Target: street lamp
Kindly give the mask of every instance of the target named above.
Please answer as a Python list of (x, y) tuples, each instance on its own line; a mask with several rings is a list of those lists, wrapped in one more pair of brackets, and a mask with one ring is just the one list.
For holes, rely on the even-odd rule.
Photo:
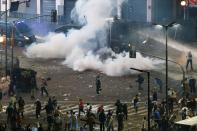
[(181, 3), (180, 3), (184, 10), (184, 21), (186, 18), (186, 8), (187, 4), (186, 0), (182, 0)]
[(147, 73), (148, 79), (148, 131), (150, 131), (150, 72), (145, 70), (142, 70), (134, 68), (130, 68), (130, 69), (135, 70), (140, 72)]
[[(165, 30), (165, 41), (166, 49), (165, 47), (166, 57), (165, 61), (166, 59), (166, 93), (165, 91), (166, 95), (166, 104), (168, 104), (168, 60), (169, 62), (168, 57), (168, 28), (173, 26), (177, 23), (176, 22), (172, 22), (166, 25), (159, 25), (162, 26)], [(168, 115), (168, 106), (166, 106), (166, 115)], [(157, 25), (159, 24), (154, 24)]]
[(181, 6), (186, 6), (186, 1), (184, 0), (181, 1)]

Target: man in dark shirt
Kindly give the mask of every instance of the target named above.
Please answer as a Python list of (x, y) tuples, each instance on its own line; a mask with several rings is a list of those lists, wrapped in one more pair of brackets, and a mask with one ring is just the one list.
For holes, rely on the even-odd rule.
[(106, 116), (104, 110), (103, 110), (99, 113), (99, 117), (100, 127), (100, 131), (105, 131), (105, 126)]
[(39, 115), (40, 117), (41, 107), (42, 109), (41, 103), (39, 99), (37, 99), (35, 103), (36, 109), (36, 117), (38, 120)]
[(21, 97), (19, 97), (18, 104), (19, 108), (18, 111), (20, 116), (20, 113), (23, 118), (24, 116), (23, 114), (24, 110), (25, 102), (23, 98)]
[(119, 113), (118, 114), (118, 118), (117, 116), (118, 124), (118, 131), (122, 131), (123, 130), (123, 126), (124, 114), (125, 113), (121, 112)]

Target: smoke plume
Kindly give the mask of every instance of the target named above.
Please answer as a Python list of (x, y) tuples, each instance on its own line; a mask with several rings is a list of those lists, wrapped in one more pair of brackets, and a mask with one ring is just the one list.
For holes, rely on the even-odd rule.
[[(76, 71), (83, 71), (88, 69), (97, 70), (111, 76), (119, 76), (132, 73), (137, 73), (128, 68), (132, 67), (140, 69), (144, 69), (149, 70), (154, 69), (159, 62), (155, 60), (148, 58), (143, 57), (141, 54), (137, 53), (137, 59), (130, 59), (129, 54), (124, 52), (119, 54), (115, 54), (114, 52), (107, 48), (107, 40), (109, 25), (111, 21), (108, 20), (112, 15), (115, 8), (117, 8), (117, 4), (115, 4), (114, 0), (78, 0), (71, 14), (73, 21), (78, 23), (83, 26), (80, 30), (73, 29), (69, 30), (66, 36), (62, 33), (58, 34), (51, 33), (47, 36), (45, 38), (46, 41), (43, 43), (35, 43), (28, 47), (25, 52), (28, 57), (33, 58), (65, 58), (64, 64)], [(110, 54), (105, 59), (101, 58), (106, 54)]]

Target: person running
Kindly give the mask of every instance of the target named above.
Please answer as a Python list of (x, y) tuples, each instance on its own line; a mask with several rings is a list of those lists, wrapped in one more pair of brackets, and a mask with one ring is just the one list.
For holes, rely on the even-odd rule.
[(191, 70), (193, 70), (192, 59), (192, 54), (190, 50), (187, 55), (187, 57), (186, 70), (187, 70), (189, 63), (191, 67)]

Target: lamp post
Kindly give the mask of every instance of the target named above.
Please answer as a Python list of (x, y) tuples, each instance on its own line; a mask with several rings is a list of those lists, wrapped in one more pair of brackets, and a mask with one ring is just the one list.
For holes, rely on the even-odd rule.
[(11, 48), (11, 68), (10, 75), (11, 73), (11, 78), (13, 78), (13, 70), (14, 66), (13, 66), (14, 52), (14, 29), (12, 29), (11, 36), (11, 46), (10, 44)]
[(186, 1), (184, 0), (182, 0), (181, 3), (180, 3), (184, 10), (184, 21), (186, 18)]
[[(166, 63), (165, 61), (166, 65), (166, 93), (165, 91), (166, 99), (166, 114), (168, 117), (168, 105), (167, 107), (168, 101), (168, 60), (169, 62), (168, 57), (168, 28), (173, 26), (177, 23), (176, 22), (172, 22), (166, 25), (158, 25), (161, 26), (165, 29), (165, 47), (166, 45), (165, 49), (165, 53), (166, 59), (165, 58)], [(159, 24), (155, 24), (153, 25), (157, 25)]]
[(7, 63), (8, 65), (7, 58), (7, 39), (8, 33), (7, 28), (8, 30), (7, 25), (7, 14), (8, 16), (7, 11), (7, 0), (5, 0), (5, 10), (6, 14), (5, 12), (5, 18), (6, 30), (5, 43), (5, 74), (7, 77)]
[(148, 81), (148, 131), (150, 131), (150, 72), (145, 70), (142, 70), (134, 68), (130, 68), (130, 69), (135, 70), (141, 72), (147, 73)]
[[(189, 8), (189, 0), (182, 0), (180, 4), (183, 7), (183, 10), (184, 10), (184, 20), (186, 20), (188, 17), (189, 14), (188, 14), (189, 12), (188, 12), (188, 8)], [(187, 10), (186, 9), (187, 9)], [(187, 11), (187, 12), (186, 12)]]

